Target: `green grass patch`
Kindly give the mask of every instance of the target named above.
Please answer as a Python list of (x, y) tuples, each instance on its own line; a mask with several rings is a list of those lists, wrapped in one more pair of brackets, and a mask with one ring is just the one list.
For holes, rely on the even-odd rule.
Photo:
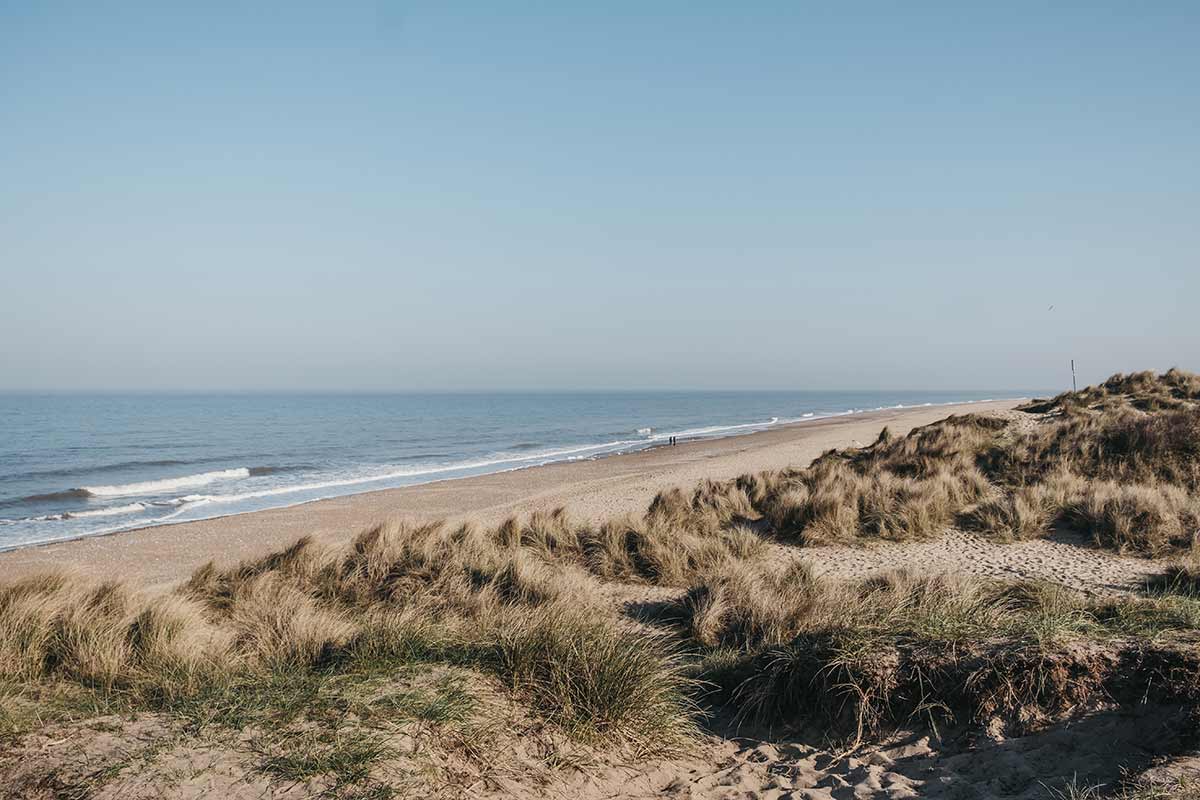
[(372, 770), (393, 754), (383, 737), (373, 733), (350, 729), (331, 731), (317, 729), (259, 738), (251, 745), (260, 757), (259, 770), (273, 777), (293, 783), (316, 782), (321, 788), (318, 797), (343, 798), (348, 796), (386, 798), (395, 796), (395, 791), (385, 783), (372, 777)]

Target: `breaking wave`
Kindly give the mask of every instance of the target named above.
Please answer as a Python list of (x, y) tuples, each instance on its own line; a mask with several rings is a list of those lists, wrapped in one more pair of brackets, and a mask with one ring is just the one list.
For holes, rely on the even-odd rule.
[(87, 518), (113, 516), (131, 514), (145, 510), (145, 505), (141, 503), (133, 503), (128, 505), (90, 510), (49, 515), (33, 518), (37, 521), (65, 520)]
[(202, 473), (174, 478), (117, 485), (83, 487), (79, 490), (91, 497), (114, 497), (159, 494), (179, 489), (203, 486), (219, 481), (240, 479), (250, 477), (251, 471), (247, 468), (238, 468)]

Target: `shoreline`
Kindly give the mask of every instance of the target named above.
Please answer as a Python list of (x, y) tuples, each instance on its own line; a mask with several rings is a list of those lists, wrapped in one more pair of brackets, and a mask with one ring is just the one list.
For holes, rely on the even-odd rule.
[[(704, 478), (729, 478), (745, 472), (793, 465), (804, 466), (824, 450), (874, 438), (885, 424), (899, 433), (962, 411), (1010, 409), (1024, 398), (889, 408), (796, 420), (756, 431), (684, 441), (673, 447), (661, 442), (633, 451), (521, 466), (505, 470), (305, 500), (298, 503), (210, 517), (99, 532), (70, 538), (23, 544), (0, 550), (0, 582), (50, 570), (64, 569), (105, 577), (119, 576), (155, 586), (178, 581), (209, 559), (223, 563), (261, 556), (304, 535), (349, 538), (373, 524), (393, 519), (417, 521), (474, 519), (486, 524), (502, 521), (503, 517), (563, 506), (579, 521), (594, 522), (624, 513), (641, 513), (657, 491), (674, 485), (689, 486)], [(633, 483), (621, 498), (598, 498), (584, 488), (589, 483), (610, 484), (617, 480)], [(655, 489), (646, 496), (645, 481), (653, 481)], [(708, 462), (703, 471), (696, 471), (697, 460)], [(611, 494), (612, 486), (596, 487)]]
[[(560, 464), (582, 463), (646, 452), (670, 446), (665, 434), (640, 442), (605, 443), (593, 445), (573, 445), (571, 449), (557, 454), (600, 449), (596, 453), (584, 456), (573, 456), (523, 463), (520, 457), (492, 462), (496, 464), (511, 463), (515, 465), (493, 470), (438, 477), (397, 485), (337, 493), (255, 508), (175, 519), (181, 512), (164, 517), (121, 525), (70, 535), (0, 546), (0, 555), (14, 551), (136, 532), (156, 528), (199, 522), (296, 507), (343, 497), (417, 487), (441, 482), (463, 480)], [(860, 417), (880, 412), (940, 408), (998, 402), (1015, 402), (1029, 399), (1021, 398), (992, 398), (906, 405), (883, 406), (869, 409), (855, 409), (818, 415), (808, 414), (781, 422), (777, 417), (762, 423), (744, 423), (695, 429), (682, 432), (685, 437), (679, 444), (728, 439), (845, 417)], [(473, 465), (449, 466), (431, 469), (427, 474), (466, 471)], [(390, 476), (381, 476), (376, 479), (362, 479), (349, 484), (367, 485), (388, 480)], [(631, 449), (603, 450), (613, 444), (632, 445)]]

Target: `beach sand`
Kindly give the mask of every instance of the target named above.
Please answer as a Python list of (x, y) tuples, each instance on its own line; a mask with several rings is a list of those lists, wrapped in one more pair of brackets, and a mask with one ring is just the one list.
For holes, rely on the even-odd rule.
[[(307, 535), (327, 541), (345, 541), (373, 524), (392, 519), (498, 522), (509, 516), (565, 507), (573, 519), (594, 524), (624, 513), (642, 514), (657, 492), (677, 486), (689, 489), (703, 479), (728, 479), (747, 472), (805, 465), (827, 449), (871, 443), (885, 425), (898, 435), (956, 413), (1012, 413), (1017, 400), (895, 409), (814, 420), (743, 435), (699, 441), (585, 461), (557, 463), (501, 473), (339, 497), (283, 508), (123, 532), (0, 553), (0, 582), (50, 570), (67, 569), (94, 577), (126, 580), (145, 589), (173, 585), (209, 559), (223, 565), (264, 555)], [(960, 532), (949, 532), (945, 539), (919, 544), (812, 548), (804, 552), (819, 570), (854, 576), (883, 568), (908, 565), (1006, 577), (1042, 577), (1085, 589), (1119, 586), (1145, 572), (1146, 561), (1074, 546), (1074, 542), (1047, 540), (1000, 546)]]
[[(622, 513), (641, 514), (659, 490), (761, 470), (803, 465), (830, 448), (871, 443), (885, 425), (898, 435), (958, 412), (998, 414), (1028, 425), (1031, 418), (1013, 410), (1015, 400), (882, 411), (808, 422), (735, 437), (686, 443), (637, 453), (336, 498), (303, 505), (23, 549), (0, 554), (0, 582), (58, 567), (154, 589), (168, 587), (211, 558), (224, 565), (272, 552), (307, 534), (329, 541), (344, 541), (370, 525), (390, 519), (498, 522), (507, 517), (564, 506), (577, 521), (595, 523)], [(1074, 774), (1108, 783), (1118, 780), (1121, 768), (1143, 769), (1146, 742), (1155, 742), (1154, 753), (1171, 751), (1161, 720), (1179, 710), (1150, 707), (1132, 712), (1105, 710), (1017, 738), (981, 736), (970, 727), (932, 732), (917, 726), (845, 754), (820, 731), (782, 737), (713, 720), (687, 756), (642, 764), (604, 757), (583, 770), (554, 770), (533, 759), (511, 774), (497, 768), (447, 795), (513, 798), (556, 797), (590, 800), (605, 798), (807, 798), (817, 800), (920, 797), (1036, 800), (1047, 796), (1046, 784)], [(1080, 540), (1059, 537), (1006, 545), (952, 529), (932, 541), (799, 548), (773, 543), (778, 559), (806, 559), (817, 572), (850, 577), (898, 567), (996, 577), (1045, 579), (1096, 593), (1124, 591), (1153, 568), (1153, 562), (1099, 550)], [(170, 751), (102, 797), (152, 797), (162, 785), (175, 785), (181, 763), (194, 778), (177, 787), (179, 797), (305, 797), (308, 789), (299, 783), (283, 790), (233, 751), (181, 737)], [(103, 749), (155, 747), (166, 735), (155, 718), (112, 719), (105, 739), (85, 725), (67, 724), (33, 734), (0, 761), (0, 773), (11, 777), (78, 771), (107, 757)], [(614, 583), (606, 585), (606, 597), (632, 619), (630, 609), (679, 596), (679, 588)], [(496, 746), (504, 752), (523, 752), (510, 742)]]

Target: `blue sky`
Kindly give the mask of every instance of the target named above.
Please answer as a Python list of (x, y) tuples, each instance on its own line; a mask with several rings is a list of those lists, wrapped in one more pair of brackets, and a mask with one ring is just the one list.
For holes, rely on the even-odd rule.
[(585, 4), (192, 4), (0, 4), (0, 388), (337, 389), (577, 388), (1047, 388), (1062, 385), (1073, 356), (1085, 381), (1133, 368), (1200, 367), (1200, 4), (1001, 4), (717, 3)]

